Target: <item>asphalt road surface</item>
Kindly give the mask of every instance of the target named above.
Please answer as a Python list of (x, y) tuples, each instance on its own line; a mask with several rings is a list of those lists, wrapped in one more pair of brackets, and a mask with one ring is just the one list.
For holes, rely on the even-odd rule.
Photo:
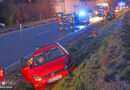
[[(18, 62), (18, 60), (19, 62), (21, 57), (25, 57), (29, 55), (35, 51), (36, 49), (41, 47), (47, 44), (54, 42), (60, 41), (71, 36), (72, 34), (76, 34), (82, 31), (83, 30), (75, 30), (71, 31), (68, 27), (68, 30), (66, 31), (59, 31), (59, 27), (58, 22), (51, 22), (53, 23), (46, 24), (39, 26), (31, 28), (25, 30), (17, 31), (10, 32), (6, 34), (0, 35), (0, 67), (9, 68), (10, 68), (10, 66)], [(80, 29), (81, 29), (85, 28), (81, 26)]]

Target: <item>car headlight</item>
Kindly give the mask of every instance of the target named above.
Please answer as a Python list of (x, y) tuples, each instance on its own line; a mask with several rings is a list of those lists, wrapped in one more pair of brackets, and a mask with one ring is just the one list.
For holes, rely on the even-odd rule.
[(42, 79), (42, 77), (39, 77), (35, 76), (33, 77), (34, 81), (41, 81)]

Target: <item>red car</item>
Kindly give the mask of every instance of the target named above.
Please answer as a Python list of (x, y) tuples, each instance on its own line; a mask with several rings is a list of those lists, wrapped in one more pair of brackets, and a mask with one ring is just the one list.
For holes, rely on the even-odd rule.
[(72, 72), (72, 71), (74, 68), (74, 66), (72, 64), (72, 60), (69, 53), (68, 53), (66, 49), (65, 49), (58, 43), (52, 43), (54, 44), (50, 44), (41, 48), (37, 50), (29, 60), (24, 60), (24, 62), (27, 61), (26, 62), (27, 66), (23, 65), (23, 60), (22, 61), (22, 66), (21, 70), (23, 75), (26, 80), (32, 83), (33, 83), (34, 86), (36, 90), (40, 90), (40, 89), (42, 90), (46, 88), (50, 85), (53, 84), (64, 77), (65, 76)]

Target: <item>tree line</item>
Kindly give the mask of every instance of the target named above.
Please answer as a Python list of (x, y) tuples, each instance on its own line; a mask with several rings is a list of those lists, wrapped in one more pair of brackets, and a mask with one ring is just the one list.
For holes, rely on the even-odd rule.
[(4, 1), (0, 3), (0, 23), (6, 23), (4, 24), (9, 25), (16, 24), (18, 18), (19, 20), (20, 18), (20, 22), (23, 23), (33, 21), (39, 21), (37, 20), (48, 18), (53, 17), (55, 12), (54, 7), (54, 2), (55, 4), (54, 0), (4, 0)]

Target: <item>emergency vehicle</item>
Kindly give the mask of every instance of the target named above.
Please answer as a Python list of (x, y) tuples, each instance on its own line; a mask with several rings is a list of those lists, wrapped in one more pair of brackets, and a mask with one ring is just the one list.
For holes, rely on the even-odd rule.
[(74, 23), (77, 25), (78, 23), (78, 25), (82, 25), (89, 24), (90, 23), (90, 19), (88, 10), (84, 7), (85, 8), (78, 8), (73, 14)]
[(95, 15), (98, 16), (102, 17), (105, 16), (105, 15), (108, 11), (109, 10), (109, 6), (108, 3), (98, 3), (96, 6)]

